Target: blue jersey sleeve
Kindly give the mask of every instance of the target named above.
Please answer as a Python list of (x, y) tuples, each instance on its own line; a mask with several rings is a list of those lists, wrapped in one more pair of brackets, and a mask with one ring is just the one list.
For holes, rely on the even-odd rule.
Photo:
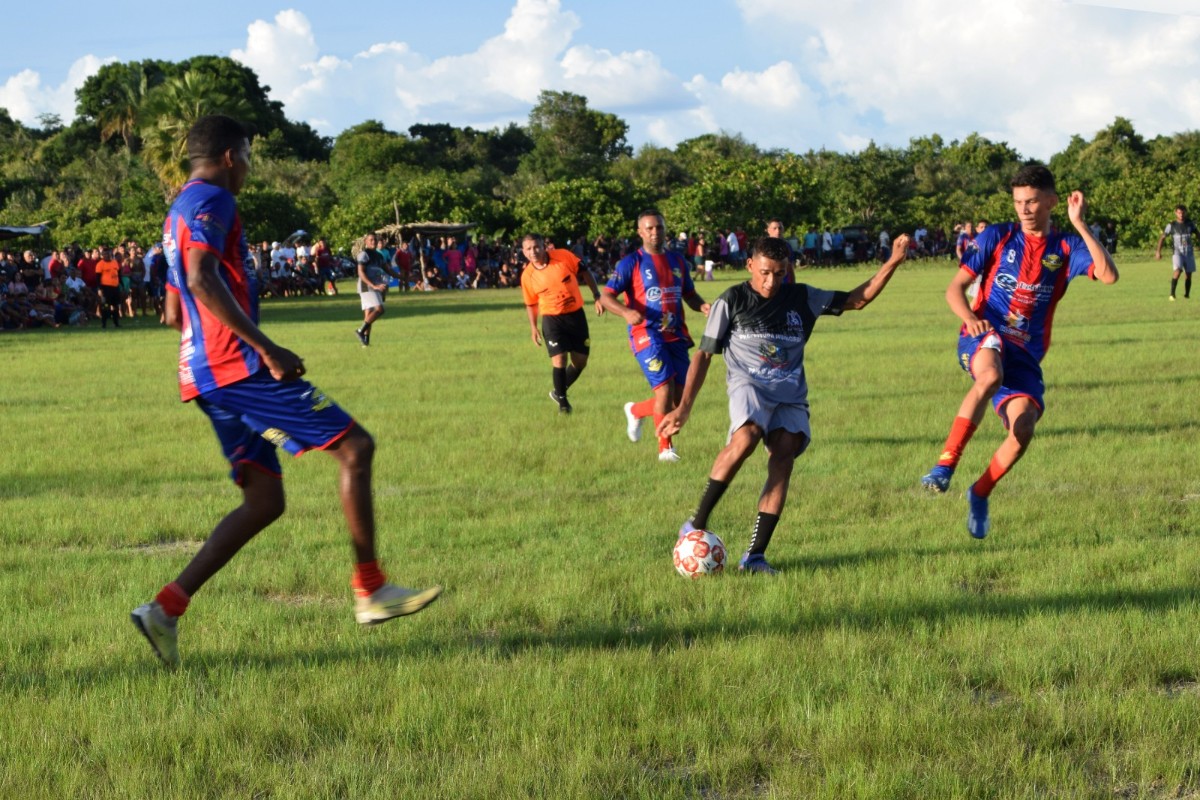
[(1064, 236), (1064, 241), (1070, 250), (1068, 280), (1088, 275), (1094, 261), (1083, 239), (1076, 234)]
[(605, 286), (615, 294), (618, 295), (628, 292), (632, 286), (632, 272), (634, 260), (633, 255), (629, 255), (619, 261), (615, 268), (613, 274)]
[(979, 275), (983, 272), (988, 258), (994, 250), (1001, 236), (1001, 226), (993, 225), (988, 227), (974, 239), (975, 247), (964, 252), (960, 266), (974, 275)]
[(235, 226), (236, 206), (233, 195), (227, 192), (215, 192), (206, 197), (192, 209), (185, 221), (189, 231), (191, 241), (211, 248), (218, 253), (223, 253), (230, 233)]

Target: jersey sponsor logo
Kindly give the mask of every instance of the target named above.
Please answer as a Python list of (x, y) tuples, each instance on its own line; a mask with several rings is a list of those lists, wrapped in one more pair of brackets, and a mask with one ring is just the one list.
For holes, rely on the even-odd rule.
[(1059, 269), (1063, 264), (1062, 258), (1057, 254), (1049, 254), (1043, 258), (1041, 264), (1042, 268), (1049, 271), (1053, 271)]
[(637, 338), (636, 343), (638, 345), (644, 345), (650, 342), (650, 337), (644, 335)]
[(1029, 283), (1017, 280), (1015, 276), (1006, 273), (995, 276), (995, 284), (1005, 291), (1011, 294), (1020, 293), (1031, 294), (1041, 296), (1048, 296), (1053, 294), (1055, 286), (1036, 283)]
[(221, 220), (209, 212), (199, 212), (194, 218), (196, 223), (205, 227), (215, 229), (222, 237), (228, 234), (227, 229)]
[(787, 351), (772, 343), (764, 342), (759, 345), (759, 358), (766, 364), (775, 369), (783, 368), (787, 363)]
[(1006, 317), (1006, 320), (1011, 327), (1015, 329), (1022, 330), (1027, 326), (1028, 320), (1026, 316), (1014, 310), (1009, 313)]
[(275, 428), (269, 428), (261, 433), (261, 437), (278, 447), (284, 446), (291, 438), (286, 433), (279, 429)]
[(802, 327), (802, 321), (798, 312), (794, 310), (787, 311), (786, 320), (786, 325), (791, 328), (795, 328)]
[(674, 327), (675, 321), (675, 315), (670, 312), (664, 312), (661, 319), (660, 330), (665, 331), (670, 331)]
[(662, 295), (662, 290), (658, 287), (650, 287), (646, 293), (646, 298), (648, 302), (656, 303), (661, 301)]
[(661, 359), (653, 358), (647, 362), (647, 368), (650, 372), (657, 373), (663, 371), (663, 363)]

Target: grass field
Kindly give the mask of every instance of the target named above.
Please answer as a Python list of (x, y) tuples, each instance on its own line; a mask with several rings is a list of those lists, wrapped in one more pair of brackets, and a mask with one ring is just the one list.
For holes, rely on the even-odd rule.
[[(1048, 408), (1030, 453), (993, 493), (992, 534), (982, 542), (966, 536), (963, 489), (985, 466), (1003, 431), (991, 416), (970, 445), (950, 495), (930, 498), (916, 487), (941, 444), (968, 380), (954, 362), (955, 321), (942, 300), (949, 263), (905, 265), (873, 307), (820, 322), (807, 351), (815, 442), (797, 466), (787, 507), (770, 549), (777, 579), (729, 575), (689, 583), (670, 565), (675, 529), (694, 506), (727, 426), (721, 367), (713, 372), (678, 446), (683, 462), (660, 466), (650, 439), (626, 441), (621, 403), (648, 395), (615, 318), (592, 321), (593, 361), (572, 393), (575, 414), (561, 419), (549, 399), (549, 361), (531, 343), (518, 292), (509, 290), (394, 297), (367, 350), (355, 342), (356, 297), (289, 301), (264, 306), (264, 329), (306, 359), (310, 378), (375, 434), (377, 511), (384, 564), (397, 583), (447, 587), (428, 613), (365, 630), (352, 619), (348, 551), (331, 458), (315, 453), (286, 464), (289, 510), (199, 593), (179, 628), (183, 669), (165, 672), (127, 617), (175, 575), (237, 495), (202, 413), (179, 404), (174, 375), (177, 335), (154, 325), (0, 335), (0, 409), (4, 411), (0, 530), (0, 798), (1200, 798), (1200, 473), (1197, 469), (1200, 298), (1168, 304), (1164, 264), (1124, 258), (1116, 287), (1074, 281), (1056, 316), (1055, 342), (1045, 362)], [(761, 451), (749, 461), (710, 521), (735, 555), (745, 548), (766, 463)], [(823, 288), (851, 288), (867, 270), (812, 271), (801, 278)], [(733, 280), (699, 286), (710, 300)]]

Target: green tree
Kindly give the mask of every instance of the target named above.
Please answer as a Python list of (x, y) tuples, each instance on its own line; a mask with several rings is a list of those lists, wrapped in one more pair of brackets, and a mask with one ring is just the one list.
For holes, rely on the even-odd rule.
[(534, 147), (521, 161), (521, 169), (539, 182), (585, 177), (602, 179), (608, 166), (620, 156), (632, 154), (626, 140), (628, 125), (616, 115), (589, 109), (585, 97), (568, 92), (542, 91), (529, 117), (529, 131)]
[(621, 202), (624, 187), (617, 181), (599, 181), (593, 178), (584, 177), (549, 182), (524, 194), (514, 202), (514, 215), (524, 231), (541, 233), (561, 245), (569, 239), (584, 238), (590, 241), (600, 234), (613, 235), (627, 231), (632, 223)]

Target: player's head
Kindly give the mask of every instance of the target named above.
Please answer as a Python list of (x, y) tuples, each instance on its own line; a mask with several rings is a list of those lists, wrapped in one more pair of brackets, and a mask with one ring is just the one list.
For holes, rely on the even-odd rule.
[(648, 209), (639, 214), (637, 220), (637, 228), (639, 236), (642, 240), (644, 249), (655, 254), (661, 253), (665, 242), (665, 222), (661, 213), (653, 209)]
[(1048, 168), (1041, 164), (1031, 163), (1021, 168), (1011, 181), (1014, 208), (1023, 230), (1027, 232), (1041, 234), (1048, 230), (1051, 214), (1058, 201), (1054, 176)]
[(189, 131), (187, 141), (188, 158), (193, 172), (221, 173), (227, 176), (228, 190), (236, 195), (242, 187), (249, 169), (249, 136), (245, 128), (235, 119), (222, 115), (209, 115), (198, 118)]
[(1179, 222), (1183, 222), (1187, 217), (1187, 208), (1181, 204), (1176, 206), (1174, 210), (1176, 218)]
[(763, 297), (768, 298), (774, 296), (782, 285), (791, 259), (791, 249), (786, 241), (777, 237), (760, 237), (753, 245), (753, 257), (747, 261), (747, 268), (750, 274), (750, 282), (752, 289)]
[(773, 218), (768, 221), (766, 228), (767, 237), (781, 238), (783, 237), (784, 227), (782, 221), (778, 218)]
[(548, 262), (548, 258), (544, 239), (540, 234), (534, 233), (527, 233), (522, 240), (522, 253), (529, 262), (539, 264), (544, 264)]
[(988, 221), (984, 219), (981, 219), (976, 223), (975, 230), (976, 233), (982, 233), (985, 228), (989, 225)]

